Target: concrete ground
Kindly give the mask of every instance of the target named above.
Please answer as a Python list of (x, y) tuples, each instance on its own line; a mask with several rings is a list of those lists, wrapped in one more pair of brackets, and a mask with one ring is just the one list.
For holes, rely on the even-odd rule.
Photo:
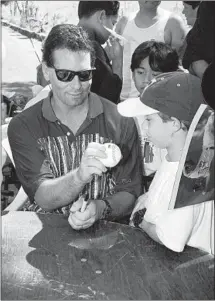
[[(29, 98), (33, 97), (32, 96), (31, 87), (36, 84), (36, 68), (39, 63), (39, 61), (36, 55), (33, 47), (30, 40), (26, 37), (14, 31), (8, 27), (2, 26), (2, 40), (4, 44), (5, 50), (5, 56), (2, 62), (2, 87), (3, 93), (8, 92), (16, 92), (20, 93)], [(41, 58), (41, 41), (33, 40), (34, 47), (39, 55), (39, 58)]]

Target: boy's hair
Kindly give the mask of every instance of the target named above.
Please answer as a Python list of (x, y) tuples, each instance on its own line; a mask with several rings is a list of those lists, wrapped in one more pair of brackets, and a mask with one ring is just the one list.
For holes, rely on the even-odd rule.
[[(161, 112), (158, 113), (158, 114), (164, 123), (171, 121), (172, 121), (172, 117), (169, 116)], [(187, 121), (181, 120), (178, 121), (181, 123), (181, 129), (186, 130), (184, 131), (189, 130), (190, 125), (191, 123)]]
[(120, 5), (119, 1), (79, 1), (78, 10), (78, 15), (79, 19), (84, 18), (82, 17), (88, 18), (92, 16), (95, 12), (99, 11), (104, 10), (107, 16), (114, 16), (118, 14), (119, 9)]
[(151, 41), (147, 41), (142, 43), (135, 49), (135, 50), (132, 56), (131, 63), (131, 68), (132, 72), (139, 67), (141, 63), (145, 58), (149, 57), (149, 63), (150, 67), (153, 71), (164, 72), (170, 72), (177, 71), (179, 67), (179, 58), (177, 52), (169, 46), (162, 42)]
[(200, 4), (201, 1), (183, 1), (183, 3), (185, 3), (193, 7), (192, 8), (192, 9), (196, 9)]
[(88, 53), (90, 53), (91, 57), (91, 65), (94, 66), (95, 60), (95, 55), (94, 50), (87, 34), (82, 28), (74, 25), (68, 24), (60, 24), (53, 27), (47, 37), (44, 43), (43, 48), (43, 61), (47, 64), (48, 68), (53, 66), (53, 57), (52, 55), (54, 50), (61, 49), (67, 49), (73, 52), (78, 52), (82, 51)]

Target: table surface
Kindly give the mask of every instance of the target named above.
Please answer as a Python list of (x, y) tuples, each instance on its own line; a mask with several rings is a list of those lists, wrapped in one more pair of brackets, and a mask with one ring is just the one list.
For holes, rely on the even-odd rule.
[(2, 219), (2, 300), (84, 300), (88, 299), (95, 300), (148, 300), (153, 299), (174, 300), (179, 299), (209, 300), (214, 299), (214, 256), (190, 247), (186, 248), (183, 253), (175, 253), (151, 240), (143, 231), (120, 224), (101, 221), (89, 229), (80, 231), (73, 230), (64, 216), (49, 214), (37, 214), (33, 212), (2, 212)]

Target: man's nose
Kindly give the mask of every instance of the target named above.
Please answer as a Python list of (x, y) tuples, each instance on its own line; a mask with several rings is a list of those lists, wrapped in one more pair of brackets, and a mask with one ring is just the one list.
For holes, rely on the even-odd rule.
[(75, 75), (72, 81), (71, 82), (71, 86), (74, 88), (79, 89), (81, 87), (81, 83), (79, 79), (78, 75)]

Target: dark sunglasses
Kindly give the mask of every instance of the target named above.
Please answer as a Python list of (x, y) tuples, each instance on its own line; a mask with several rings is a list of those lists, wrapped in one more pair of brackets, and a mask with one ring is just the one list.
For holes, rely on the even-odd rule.
[(91, 80), (93, 75), (93, 71), (97, 68), (93, 68), (88, 70), (76, 71), (61, 69), (56, 69), (53, 65), (52, 67), (55, 71), (57, 79), (60, 81), (65, 82), (69, 82), (73, 80), (76, 75), (77, 75), (80, 81), (83, 82)]

